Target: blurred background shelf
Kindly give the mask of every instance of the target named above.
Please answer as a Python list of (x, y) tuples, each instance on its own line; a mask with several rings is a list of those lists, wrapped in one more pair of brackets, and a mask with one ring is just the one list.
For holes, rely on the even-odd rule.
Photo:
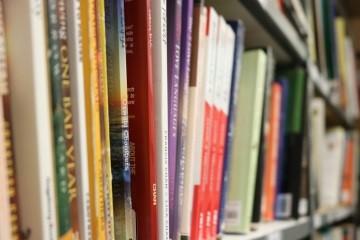
[(214, 6), (217, 11), (227, 19), (242, 19), (246, 27), (246, 34), (245, 45), (249, 48), (263, 46), (269, 46), (273, 47), (276, 59), (279, 63), (284, 64), (296, 62), (299, 63), (305, 63), (307, 56), (307, 48), (305, 42), (298, 34), (287, 18), (273, 4), (269, 4), (269, 1), (239, 0), (226, 0), (226, 4), (221, 0), (206, 0), (206, 4), (209, 5)]

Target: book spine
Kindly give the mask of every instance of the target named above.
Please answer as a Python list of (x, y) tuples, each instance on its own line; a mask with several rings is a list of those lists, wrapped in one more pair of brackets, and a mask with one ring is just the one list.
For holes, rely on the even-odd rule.
[(152, 67), (151, 50), (152, 52), (151, 39), (151, 20), (150, 1), (125, 1), (126, 51), (127, 55), (128, 91), (129, 126), (130, 134), (130, 159), (132, 178), (132, 192), (134, 209), (136, 213), (137, 225), (137, 239), (145, 239), (156, 240), (158, 227), (157, 220), (157, 196), (156, 173), (156, 145), (154, 115)]
[(204, 101), (204, 92), (203, 69), (205, 58), (205, 50), (207, 43), (205, 36), (206, 18), (205, 9), (199, 4), (195, 4), (194, 8), (193, 21), (192, 42), (190, 72), (188, 114), (188, 124), (186, 138), (186, 156), (184, 178), (183, 206), (180, 217), (179, 231), (181, 239), (189, 239), (191, 230), (191, 221), (193, 205), (194, 184), (198, 185), (200, 180), (200, 169), (201, 161), (198, 161), (201, 157), (202, 136), (204, 111), (203, 107)]
[(219, 213), (221, 193), (222, 177), (224, 160), (226, 133), (228, 121), (228, 117), (230, 97), (231, 83), (232, 78), (231, 77), (234, 59), (235, 41), (235, 35), (231, 27), (226, 25), (227, 38), (225, 43), (226, 50), (225, 48), (224, 56), (231, 56), (224, 59), (226, 59), (223, 64), (224, 72), (223, 78), (224, 80), (220, 98), (221, 108), (221, 123), (219, 129), (219, 144), (217, 152), (217, 158), (215, 168), (216, 169), (214, 182), (215, 186), (214, 192), (214, 196), (211, 208), (211, 226), (210, 235), (214, 240), (217, 235), (217, 229), (219, 218)]
[(91, 112), (92, 130), (93, 152), (93, 162), (94, 174), (93, 178), (94, 184), (94, 216), (91, 216), (95, 219), (94, 225), (95, 229), (93, 232), (93, 239), (97, 239), (101, 240), (106, 238), (106, 233), (105, 226), (106, 222), (105, 217), (105, 202), (104, 175), (103, 152), (101, 134), (100, 109), (100, 94), (98, 61), (100, 60), (98, 57), (98, 50), (96, 18), (96, 0), (92, 0), (88, 2), (88, 18), (89, 26), (88, 30), (89, 38), (89, 50), (90, 72), (90, 90)]
[(181, 35), (180, 71), (179, 76), (179, 97), (178, 114), (177, 141), (177, 148), (176, 185), (177, 187), (175, 195), (174, 231), (172, 234), (172, 239), (176, 239), (179, 231), (179, 223), (182, 216), (184, 197), (184, 182), (185, 172), (186, 150), (186, 137), (188, 124), (189, 100), (189, 91), (191, 50), (193, 19), (193, 8), (194, 2), (191, 0), (187, 0), (182, 2), (182, 12)]
[(69, 238), (71, 227), (71, 223), (68, 181), (69, 181), (68, 174), (66, 151), (66, 141), (63, 140), (66, 138), (65, 125), (65, 113), (63, 103), (61, 62), (60, 55), (60, 42), (59, 21), (57, 1), (56, 0), (52, 1), (48, 0), (48, 16), (49, 22), (48, 26), (49, 42), (49, 51), (50, 49), (49, 62), (52, 91), (53, 120), (56, 166), (57, 192), (57, 198), (59, 233), (59, 237), (64, 239)]
[(168, 83), (167, 40), (167, 0), (162, 0), (160, 1), (151, 1), (152, 27), (152, 51), (154, 95), (155, 110), (156, 114), (155, 117), (156, 139), (157, 144), (156, 148), (157, 170), (157, 191), (158, 221), (158, 237), (161, 239), (169, 239), (170, 232), (169, 219), (169, 180), (168, 175), (169, 171), (168, 164), (169, 155), (168, 150)]
[(77, 166), (76, 171), (78, 195), (79, 219), (80, 238), (86, 240), (91, 238), (90, 202), (88, 161), (87, 142), (87, 129), (85, 106), (84, 79), (83, 40), (82, 35), (80, 0), (67, 0), (68, 20), (69, 56), (70, 69), (71, 89), (74, 126), (73, 125), (74, 137), (75, 155)]
[(3, 3), (0, 0), (0, 72), (2, 77), (0, 79), (0, 85), (4, 87), (2, 97), (3, 110), (4, 122), (4, 126), (5, 154), (7, 165), (7, 172), (9, 191), (9, 198), (10, 208), (11, 218), (10, 216), (11, 224), (11, 236), (13, 240), (17, 240), (20, 239), (20, 231), (21, 227), (20, 222), (18, 199), (17, 185), (15, 163), (15, 156), (13, 146), (13, 142), (11, 118), (10, 99), (10, 94), (7, 69), (6, 48), (4, 21)]
[(73, 236), (75, 239), (79, 239), (79, 225), (77, 191), (76, 165), (74, 141), (73, 122), (73, 118), (71, 94), (71, 86), (68, 43), (67, 22), (66, 0), (57, 0), (58, 26), (60, 49), (60, 63), (61, 81), (62, 101), (62, 105), (64, 113), (64, 132), (66, 147), (66, 159), (68, 180), (67, 182), (68, 186), (70, 209), (70, 220)]
[(127, 96), (126, 68), (125, 49), (123, 0), (116, 1), (108, 0), (105, 3), (105, 10), (106, 38), (108, 93), (111, 154), (112, 185), (113, 193), (114, 225), (114, 233), (115, 239), (133, 239), (132, 228), (133, 220), (130, 214), (132, 210), (130, 176), (129, 151), (129, 138), (128, 119)]
[(108, 97), (108, 91), (106, 69), (107, 69), (106, 54), (106, 42), (105, 19), (105, 5), (104, 0), (96, 0), (95, 3), (96, 34), (97, 48), (97, 61), (98, 70), (99, 102), (100, 124), (101, 153), (103, 175), (104, 197), (105, 233), (106, 239), (114, 239), (113, 207), (112, 184), (111, 164), (110, 149), (109, 122)]
[(169, 133), (169, 147), (168, 151), (169, 155), (169, 196), (169, 205), (170, 227), (170, 233), (174, 233), (175, 207), (176, 172), (177, 158), (176, 154), (177, 148), (177, 135), (178, 119), (179, 87), (180, 60), (181, 50), (181, 32), (182, 0), (173, 0), (171, 1), (167, 1), (167, 21), (168, 30), (167, 34), (168, 38), (168, 92), (169, 116), (168, 117), (169, 125), (168, 123)]
[(226, 199), (226, 194), (228, 187), (228, 178), (229, 170), (228, 168), (231, 157), (233, 144), (232, 146), (236, 116), (236, 103), (238, 88), (238, 83), (240, 78), (241, 66), (241, 62), (243, 50), (244, 40), (244, 28), (240, 20), (235, 22), (230, 22), (230, 25), (235, 32), (235, 47), (233, 55), (233, 59), (231, 77), (230, 97), (228, 110), (228, 114), (225, 145), (225, 150), (223, 163), (223, 167), (221, 189), (221, 199), (218, 226), (218, 233), (222, 229), (221, 225), (223, 224)]

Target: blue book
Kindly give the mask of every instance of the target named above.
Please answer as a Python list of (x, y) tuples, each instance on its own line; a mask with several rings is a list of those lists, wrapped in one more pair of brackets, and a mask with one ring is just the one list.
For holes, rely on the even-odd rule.
[(244, 47), (244, 37), (245, 31), (244, 26), (242, 22), (238, 20), (239, 21), (228, 21), (228, 24), (231, 26), (235, 33), (235, 42), (234, 59), (232, 73), (231, 87), (229, 105), (228, 120), (227, 129), (227, 133), (225, 145), (225, 149), (223, 169), (223, 180), (221, 188), (221, 198), (219, 212), (219, 218), (217, 230), (219, 233), (224, 219), (225, 208), (227, 188), (228, 182), (228, 173), (229, 161), (231, 160), (233, 135), (236, 115), (236, 102), (239, 82), (241, 70), (242, 58)]

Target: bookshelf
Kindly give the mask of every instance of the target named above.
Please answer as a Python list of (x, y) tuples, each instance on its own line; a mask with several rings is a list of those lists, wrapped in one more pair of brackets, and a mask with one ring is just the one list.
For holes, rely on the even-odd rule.
[(307, 55), (307, 48), (305, 43), (299, 36), (294, 28), (286, 17), (282, 14), (273, 5), (266, 3), (269, 1), (239, 0), (227, 0), (225, 5), (222, 0), (206, 0), (205, 2), (207, 5), (215, 7), (215, 9), (227, 19), (242, 19), (246, 27), (246, 34), (245, 43), (248, 48), (268, 45), (272, 47), (274, 51), (275, 57), (279, 63), (285, 64), (287, 63), (298, 62), (302, 63), (306, 62)]
[(297, 220), (279, 221), (272, 222), (268, 223), (263, 223), (255, 226), (256, 230), (248, 234), (244, 235), (225, 234), (221, 236), (221, 240), (287, 240), (300, 239), (311, 235), (314, 228), (315, 229), (320, 229), (324, 227), (329, 226), (337, 222), (339, 222), (349, 218), (353, 215), (354, 209), (350, 207), (339, 206), (328, 210), (316, 213), (313, 217), (304, 217)]

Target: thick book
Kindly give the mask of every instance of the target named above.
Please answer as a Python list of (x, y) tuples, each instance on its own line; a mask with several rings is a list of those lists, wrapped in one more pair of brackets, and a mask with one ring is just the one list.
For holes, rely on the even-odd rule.
[(297, 218), (299, 215), (298, 206), (299, 206), (301, 182), (302, 176), (301, 172), (303, 159), (304, 147), (303, 135), (304, 129), (305, 96), (306, 86), (305, 71), (300, 67), (296, 67), (286, 71), (283, 74), (287, 80), (289, 86), (286, 122), (286, 137), (285, 158), (283, 164), (283, 179), (279, 186), (280, 192), (277, 197), (278, 199), (276, 217), (279, 218), (288, 218), (292, 217)]
[(70, 70), (71, 88), (73, 115), (73, 125), (75, 156), (77, 166), (76, 170), (78, 195), (79, 223), (79, 228), (80, 238), (86, 240), (91, 238), (90, 205), (89, 178), (88, 166), (87, 137), (87, 133), (86, 128), (88, 127), (86, 122), (84, 82), (85, 80), (83, 66), (83, 44), (81, 32), (80, 0), (66, 0), (68, 14), (67, 23), (68, 27), (69, 57)]
[(205, 71), (204, 63), (205, 63), (207, 40), (205, 32), (206, 26), (206, 10), (200, 3), (195, 3), (194, 7), (191, 54), (189, 93), (188, 123), (186, 137), (186, 157), (184, 175), (183, 208), (179, 217), (179, 232), (180, 238), (185, 240), (190, 238), (194, 193), (194, 185), (198, 184), (200, 180), (200, 168), (201, 162), (197, 159), (201, 159), (201, 151), (203, 131), (203, 124), (204, 111), (203, 107), (204, 101), (204, 95), (205, 85), (203, 79)]
[(176, 173), (177, 159), (176, 155), (177, 149), (177, 131), (178, 125), (179, 81), (180, 67), (181, 45), (181, 35), (182, 13), (182, 0), (172, 0), (167, 2), (167, 27), (168, 71), (168, 131), (169, 129), (168, 138), (168, 152), (169, 156), (168, 159), (169, 171), (168, 175), (169, 179), (169, 206), (170, 230), (171, 236), (174, 232), (175, 224), (175, 205)]
[(225, 210), (225, 220), (224, 231), (231, 233), (245, 233), (250, 231), (250, 224), (252, 216), (253, 204), (255, 189), (255, 182), (258, 156), (259, 152), (261, 120), (263, 105), (264, 92), (266, 77), (266, 71), (267, 61), (266, 54), (262, 49), (257, 50), (245, 51), (243, 59), (242, 70), (239, 85), (237, 104), (237, 110), (240, 117), (236, 117), (236, 125), (233, 140), (233, 151), (230, 165), (229, 180), (229, 185)]
[[(9, 87), (7, 54), (6, 45), (6, 31), (5, 27), (4, 18), (3, 1), (0, 1), (0, 69), (0, 84), (3, 88), (1, 92), (2, 92), (2, 101), (4, 126), (0, 129), (3, 129), (5, 147), (5, 151), (6, 161), (7, 169), (8, 187), (9, 191), (8, 200), (10, 204), (10, 211), (11, 235), (13, 239), (18, 239), (20, 236), (21, 223), (20, 222), (20, 214), (18, 202), (18, 194), (15, 163), (16, 157), (14, 153), (14, 146), (12, 132), (11, 106), (10, 97), (10, 91)], [(7, 189), (4, 186), (3, 189)]]
[(189, 106), (189, 92), (190, 70), (192, 36), (193, 20), (193, 14), (194, 0), (185, 0), (182, 2), (181, 31), (180, 60), (179, 83), (179, 93), (177, 131), (177, 140), (176, 157), (177, 161), (176, 170), (176, 175), (175, 204), (175, 208), (173, 233), (171, 235), (172, 239), (177, 239), (179, 230), (179, 222), (182, 215), (184, 199), (184, 191), (186, 151), (187, 142), (186, 141), (186, 137), (188, 124)]
[(223, 18), (221, 18), (222, 22), (224, 26), (224, 48), (221, 56), (227, 61), (223, 61), (220, 67), (223, 68), (220, 75), (220, 79), (216, 79), (219, 81), (219, 88), (220, 90), (218, 99), (220, 112), (218, 134), (218, 146), (216, 150), (216, 155), (214, 167), (215, 171), (212, 184), (213, 184), (213, 193), (211, 198), (210, 213), (211, 211), (210, 233), (210, 237), (214, 239), (217, 237), (217, 227), (219, 219), (218, 216), (219, 216), (221, 193), (222, 178), (224, 158), (225, 148), (225, 143), (227, 135), (228, 114), (229, 108), (230, 96), (232, 77), (232, 71), (234, 59), (235, 39), (235, 34), (231, 27), (227, 24)]
[(107, 76), (106, 41), (105, 16), (105, 2), (102, 0), (95, 0), (96, 38), (97, 46), (96, 50), (97, 58), (98, 78), (99, 93), (98, 91), (99, 103), (100, 129), (101, 148), (101, 152), (103, 176), (105, 221), (103, 223), (105, 227), (105, 233), (106, 239), (114, 239), (114, 224), (113, 207), (112, 184), (110, 141), (109, 121), (108, 98)]
[(245, 28), (242, 22), (238, 20), (239, 21), (228, 21), (229, 24), (232, 28), (235, 34), (235, 46), (233, 54), (232, 70), (231, 75), (231, 83), (229, 95), (227, 126), (223, 160), (223, 168), (222, 175), (220, 201), (217, 232), (220, 232), (223, 228), (225, 208), (226, 198), (227, 189), (228, 189), (229, 166), (231, 159), (233, 144), (232, 145), (233, 139), (234, 131), (237, 114), (236, 108), (237, 104), (237, 96), (241, 70), (243, 50), (244, 50), (244, 42)]
[(206, 37), (208, 42), (206, 51), (207, 51), (205, 71), (203, 80), (205, 85), (205, 93), (203, 106), (204, 110), (204, 118), (203, 135), (200, 172), (200, 181), (194, 186), (194, 196), (192, 220), (191, 238), (197, 239), (203, 236), (205, 228), (206, 211), (207, 205), (203, 203), (206, 199), (206, 194), (208, 190), (209, 178), (209, 172), (211, 157), (212, 134), (214, 115), (213, 97), (214, 89), (216, 57), (216, 47), (218, 24), (218, 16), (214, 9), (210, 7), (206, 7), (207, 15), (207, 22)]
[(135, 222), (132, 215), (131, 186), (131, 178), (129, 156), (129, 126), (127, 100), (128, 102), (127, 89), (126, 62), (125, 29), (124, 20), (124, 0), (115, 1), (111, 0), (106, 0), (105, 5), (106, 46), (108, 93), (109, 124), (110, 130), (111, 164), (113, 197), (114, 225), (114, 235), (115, 239), (134, 239), (133, 230)]
[(57, 0), (56, 10), (58, 15), (58, 29), (60, 49), (59, 53), (61, 80), (61, 93), (63, 113), (64, 129), (64, 136), (66, 147), (66, 161), (68, 182), (67, 180), (68, 187), (70, 210), (70, 218), (72, 235), (74, 239), (80, 239), (79, 232), (78, 199), (77, 189), (76, 164), (74, 140), (73, 123), (72, 98), (71, 93), (71, 81), (74, 81), (70, 77), (69, 51), (68, 44), (67, 15), (66, 0)]
[(282, 87), (280, 83), (274, 82), (271, 86), (271, 96), (269, 112), (269, 132), (267, 138), (268, 148), (265, 155), (265, 163), (263, 179), (264, 184), (262, 193), (263, 195), (262, 209), (263, 207), (262, 216), (262, 221), (272, 221), (274, 218), (274, 214), (276, 195), (276, 181), (278, 161), (279, 149), (280, 120), (281, 111), (282, 91)]
[(278, 208), (281, 207), (281, 187), (280, 187), (283, 181), (284, 172), (285, 164), (286, 134), (287, 109), (288, 102), (288, 98), (289, 86), (288, 81), (284, 78), (280, 76), (277, 82), (281, 85), (282, 89), (281, 108), (280, 119), (279, 140), (278, 158), (277, 162), (276, 187), (276, 200), (274, 208), (275, 214), (275, 218), (277, 218), (277, 216)]
[(260, 142), (256, 175), (255, 190), (254, 203), (252, 217), (252, 222), (260, 222), (262, 218), (263, 206), (264, 201), (263, 200), (264, 171), (266, 164), (266, 156), (268, 149), (269, 143), (268, 138), (269, 134), (270, 116), (271, 88), (271, 84), (274, 80), (275, 60), (273, 55), (273, 51), (271, 47), (266, 47), (267, 58), (266, 81), (266, 86), (263, 93), (264, 94), (263, 103), (260, 136)]
[(149, 0), (144, 2), (134, 1), (125, 1), (126, 50), (128, 88), (129, 100), (128, 98), (130, 140), (130, 160), (132, 176), (132, 187), (133, 204), (136, 215), (137, 223), (137, 238), (156, 240), (158, 227), (157, 220), (157, 195), (156, 172), (156, 147), (154, 109), (154, 91), (152, 69), (151, 29), (150, 26), (151, 22), (150, 13), (151, 6)]
[(167, 11), (166, 0), (162, 0), (160, 1), (151, 1), (151, 13), (152, 20), (151, 24), (152, 34), (152, 49), (151, 53), (152, 57), (152, 77), (154, 89), (154, 101), (155, 121), (156, 155), (157, 185), (157, 198), (158, 220), (158, 239), (169, 239), (170, 232), (169, 209), (169, 171), (168, 162), (169, 158), (168, 147), (168, 82), (167, 31)]
[[(64, 141), (66, 133), (65, 128), (65, 111), (63, 103), (63, 83), (61, 66), (63, 66), (60, 56), (61, 50), (59, 22), (60, 22), (58, 14), (58, 2), (56, 1), (48, 1), (48, 31), (49, 37), (48, 41), (49, 47), (49, 67), (52, 95), (53, 124), (54, 134), (54, 149), (56, 165), (56, 179), (57, 201), (58, 215), (59, 237), (61, 239), (69, 239), (72, 232), (71, 226), (70, 205), (70, 198), (69, 189), (64, 187), (69, 185), (68, 171), (67, 162), (68, 162), (66, 141)], [(65, 51), (67, 51), (67, 47), (65, 47)]]
[(58, 239), (57, 214), (55, 192), (55, 162), (53, 148), (53, 132), (51, 114), (50, 80), (48, 70), (46, 20), (46, 6), (45, 1), (26, 1), (22, 2), (4, 1), (5, 25), (8, 43), (7, 49), (10, 90), (11, 112), (14, 142), (14, 153), (16, 157), (16, 163), (18, 186), (20, 214), (24, 238), (39, 239), (48, 239), (53, 240)]

